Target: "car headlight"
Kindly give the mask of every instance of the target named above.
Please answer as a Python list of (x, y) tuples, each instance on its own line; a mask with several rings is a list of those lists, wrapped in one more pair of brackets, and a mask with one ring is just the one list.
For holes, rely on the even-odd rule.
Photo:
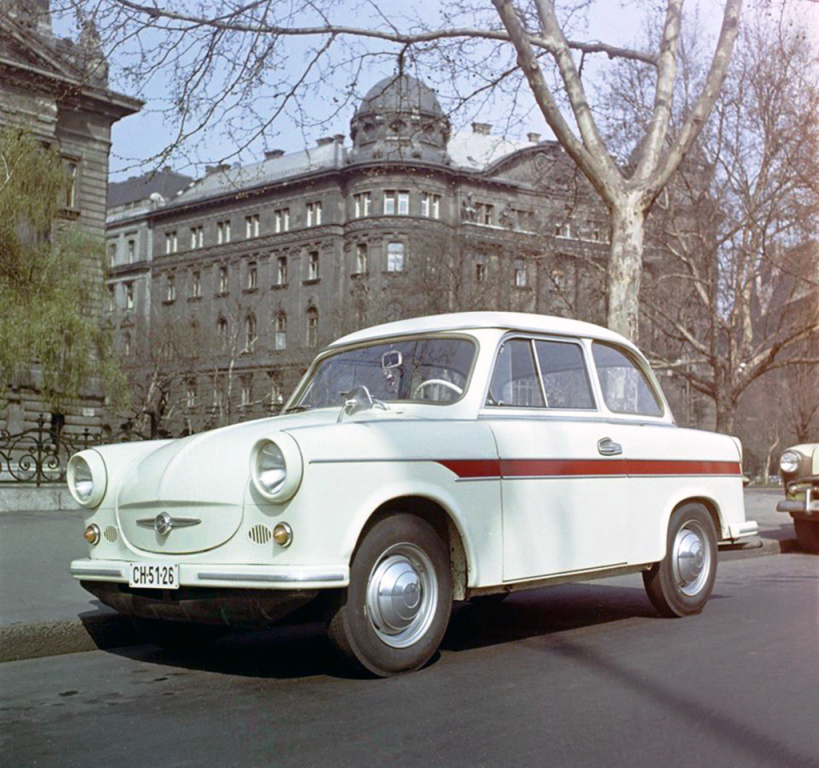
[(107, 487), (107, 472), (104, 460), (98, 452), (92, 449), (83, 451), (71, 457), (67, 469), (67, 480), (69, 489), (74, 499), (82, 506), (88, 508), (94, 508), (100, 504), (105, 494)]
[(800, 455), (795, 451), (791, 450), (787, 450), (781, 455), (779, 464), (781, 472), (791, 474), (797, 471), (799, 467), (801, 459)]
[(284, 502), (293, 497), (299, 488), (303, 472), (303, 463), (300, 450), (294, 438), (285, 433), (280, 433), (275, 440), (265, 439), (258, 441), (251, 452), (251, 479), (257, 491), (269, 501)]

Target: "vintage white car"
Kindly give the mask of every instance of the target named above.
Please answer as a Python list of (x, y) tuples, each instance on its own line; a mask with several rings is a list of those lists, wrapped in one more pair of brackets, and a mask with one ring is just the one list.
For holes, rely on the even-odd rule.
[(384, 676), (421, 667), (434, 655), (446, 629), (453, 602), (520, 589), (641, 571), (650, 600), (663, 615), (682, 616), (701, 611), (715, 583), (718, 540), (736, 541), (757, 532), (756, 523), (745, 521), (740, 444), (735, 438), (677, 427), (644, 356), (622, 336), (591, 324), (539, 315), (479, 312), (420, 318), (358, 331), (330, 345), (312, 364), (280, 415), (175, 440), (115, 445), (81, 451), (69, 461), (68, 480), (74, 499), (88, 511), (85, 533), (90, 555), (71, 564), (71, 574), (105, 604), (165, 630), (180, 621), (248, 625), (270, 623), (317, 597), (324, 602), (330, 638), (348, 660), (373, 674)]
[(780, 469), (786, 497), (777, 504), (777, 511), (789, 513), (793, 519), (795, 531), (799, 545), (804, 551), (819, 555), (819, 444), (815, 443), (792, 445), (780, 456)]

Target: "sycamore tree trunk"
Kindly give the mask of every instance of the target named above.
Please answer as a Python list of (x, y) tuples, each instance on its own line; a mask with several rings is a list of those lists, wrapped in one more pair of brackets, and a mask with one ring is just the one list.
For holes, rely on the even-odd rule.
[(611, 245), (607, 273), (607, 326), (637, 343), (639, 331), (639, 296), (642, 272), (644, 221), (643, 205), (633, 196), (626, 198), (612, 209)]

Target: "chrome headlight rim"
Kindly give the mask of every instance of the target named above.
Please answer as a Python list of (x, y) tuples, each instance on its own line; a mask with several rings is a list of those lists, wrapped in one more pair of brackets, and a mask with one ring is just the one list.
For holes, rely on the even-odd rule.
[(802, 462), (802, 457), (800, 453), (792, 449), (788, 449), (780, 456), (779, 467), (782, 473), (789, 474), (793, 474), (798, 471)]
[[(272, 438), (265, 438), (258, 441), (254, 446), (251, 452), (250, 463), (250, 471), (252, 483), (256, 490), (262, 497), (271, 502), (280, 503), (290, 500), (296, 493), (300, 486), (303, 474), (303, 461), (300, 449), (295, 439), (286, 433), (281, 433)], [(275, 448), (282, 457), (284, 474), (283, 478), (276, 483), (272, 490), (262, 477), (262, 469), (269, 456), (272, 455), (271, 446)]]
[(97, 507), (102, 502), (107, 490), (107, 470), (103, 457), (95, 450), (89, 449), (79, 452), (70, 458), (67, 468), (67, 483), (71, 495), (80, 506), (90, 509)]

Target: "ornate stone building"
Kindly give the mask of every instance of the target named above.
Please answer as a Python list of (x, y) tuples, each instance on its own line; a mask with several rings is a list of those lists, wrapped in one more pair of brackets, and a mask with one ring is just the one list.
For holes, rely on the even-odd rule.
[[(139, 110), (141, 102), (108, 89), (108, 69), (93, 25), (86, 25), (77, 43), (55, 37), (52, 29), (49, 0), (0, 0), (0, 124), (20, 125), (32, 131), (45, 144), (59, 147), (70, 180), (57, 226), (76, 226), (102, 241), (105, 229), (107, 176), (112, 124), (118, 120)], [(13, 433), (31, 425), (41, 413), (48, 415), (48, 409), (38, 394), (39, 371), (35, 364), (22, 374), (7, 395), (8, 405), (0, 415), (0, 424)], [(53, 415), (60, 423), (75, 428), (100, 425), (103, 393), (91, 381), (79, 404), (68, 413)], [(103, 283), (102, 264), (91, 253), (84, 267), (90, 281), (98, 281), (101, 291)], [(100, 310), (102, 296), (98, 296), (93, 311)]]
[(364, 98), (351, 121), (351, 147), (341, 134), (318, 141), (317, 146), (294, 153), (270, 152), (255, 165), (215, 167), (176, 197), (144, 213), (152, 230), (150, 353), (141, 352), (124, 326), (119, 331), (144, 398), (136, 404), (174, 434), (270, 413), (288, 393), (316, 351), (334, 337), (362, 326), (420, 314), (467, 309), (507, 309), (564, 315), (600, 322), (605, 318), (604, 287), (609, 228), (607, 212), (562, 148), (533, 134), (518, 143), (492, 134), (490, 125), (475, 123), (471, 132), (453, 133), (434, 92), (414, 78), (399, 74), (377, 83)]

